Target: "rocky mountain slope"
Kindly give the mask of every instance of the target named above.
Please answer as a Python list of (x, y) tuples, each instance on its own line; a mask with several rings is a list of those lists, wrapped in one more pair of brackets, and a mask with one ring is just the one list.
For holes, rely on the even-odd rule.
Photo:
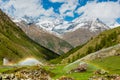
[(103, 32), (94, 38), (92, 39), (88, 42), (81, 48), (80, 48), (75, 52), (73, 52), (70, 56), (63, 60), (63, 62), (71, 62), (76, 60), (82, 57), (87, 55), (88, 54), (93, 53), (91, 52), (95, 52), (101, 49), (109, 47), (114, 45), (120, 43), (120, 36), (119, 38), (120, 34), (120, 27), (119, 27), (109, 30)]
[[(40, 18), (37, 22), (33, 22), (31, 23), (33, 24), (39, 28), (46, 31), (47, 33), (51, 33), (51, 35), (53, 35), (57, 37), (61, 38), (72, 45), (73, 46), (75, 47), (81, 45), (85, 43), (93, 37), (97, 35), (101, 32), (105, 30), (111, 29), (101, 21), (98, 18), (93, 20), (92, 18), (92, 20), (82, 19), (76, 18), (78, 19), (73, 20), (75, 21), (70, 22), (66, 22), (60, 19), (61, 20), (48, 20), (50, 19), (46, 20), (40, 20)], [(31, 20), (28, 16), (27, 19), (25, 18), (18, 20), (13, 20), (13, 21), (21, 23), (22, 20), (25, 21), (28, 25), (25, 25), (28, 26), (30, 24), (32, 24), (28, 21), (30, 20), (31, 22)]]
[(38, 23), (35, 23), (38, 27), (44, 29), (49, 32), (51, 32), (51, 33), (56, 35), (56, 36), (60, 37), (71, 44), (71, 45), (75, 47), (81, 45), (85, 43), (93, 37), (94, 37), (100, 33), (101, 32), (105, 30), (111, 29), (108, 26), (98, 19), (99, 18), (92, 20), (94, 19), (90, 20), (77, 18), (78, 19), (73, 20), (75, 21), (69, 22), (65, 22), (61, 20), (56, 21), (56, 19), (53, 23), (53, 21), (38, 21)]
[(48, 32), (42, 28), (38, 27), (34, 24), (29, 24), (29, 25), (23, 21), (19, 22), (16, 22), (19, 27), (33, 40), (43, 46), (51, 50), (56, 53), (61, 54), (68, 52), (69, 50), (73, 48), (69, 43), (64, 40), (63, 40), (60, 38), (59, 38), (53, 34), (49, 32)]
[(67, 41), (75, 47), (81, 45), (85, 43), (93, 37), (97, 36), (99, 33), (105, 30), (111, 29), (110, 28), (98, 19), (94, 19), (96, 20), (87, 20), (89, 21), (85, 20), (81, 20), (83, 21), (77, 20), (76, 19), (73, 23), (77, 25), (70, 27), (72, 28), (71, 31), (69, 31), (65, 33), (62, 35), (63, 39)]
[(42, 61), (52, 59), (58, 57), (58, 55), (51, 51), (39, 45), (26, 36), (24, 32), (17, 26), (16, 25), (16, 24), (11, 21), (9, 17), (0, 10), (0, 64), (2, 64), (2, 62), (3, 58), (7, 58), (8, 59), (12, 62), (15, 62), (22, 59), (22, 58), (29, 57), (34, 57)]

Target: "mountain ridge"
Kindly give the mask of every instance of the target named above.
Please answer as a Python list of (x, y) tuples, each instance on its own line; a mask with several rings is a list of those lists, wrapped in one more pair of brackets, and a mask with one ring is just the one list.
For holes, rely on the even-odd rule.
[[(26, 23), (31, 24), (31, 23), (36, 25), (37, 26), (44, 29), (49, 32), (52, 33), (56, 34), (54, 35), (59, 35), (63, 34), (67, 32), (71, 32), (76, 30), (80, 28), (87, 28), (87, 27), (82, 27), (88, 25), (92, 24), (90, 25), (94, 24), (94, 22), (102, 23), (105, 27), (106, 25), (106, 29), (109, 29), (109, 27), (99, 19), (98, 18), (94, 19), (89, 20), (91, 19), (83, 19), (79, 18), (81, 19), (78, 18), (70, 22), (64, 21), (61, 19), (56, 19), (54, 20), (50, 19), (46, 20), (42, 20), (38, 19), (35, 23), (34, 21), (32, 22), (31, 22), (31, 18), (27, 17), (27, 19), (25, 18), (17, 19), (13, 18), (12, 20), (15, 22), (25, 21)], [(94, 28), (90, 28), (88, 26), (88, 29), (90, 29), (90, 31), (96, 31), (97, 28), (93, 27)], [(105, 28), (104, 26), (103, 30)], [(30, 19), (30, 23), (29, 21)], [(102, 30), (102, 27), (101, 28)]]
[[(81, 21), (82, 22), (78, 21), (75, 21), (77, 25), (74, 27), (79, 27), (77, 29), (70, 32), (67, 32), (62, 35), (63, 39), (67, 41), (75, 47), (81, 45), (85, 43), (93, 37), (97, 36), (98, 34), (106, 30), (109, 30), (110, 28), (98, 19), (96, 19), (92, 21), (83, 21), (85, 22)], [(80, 24), (84, 23), (83, 24), (83, 25)]]
[(73, 48), (69, 43), (64, 40), (63, 40), (59, 37), (58, 37), (53, 34), (48, 32), (43, 29), (38, 27), (34, 24), (28, 24), (30, 25), (26, 24), (23, 20), (22, 22), (16, 22), (16, 23), (26, 34), (27, 35), (33, 40), (35, 41), (39, 44), (47, 48), (60, 55), (67, 52), (71, 49)]
[[(39, 22), (27, 24), (26, 27), (28, 24), (28, 26), (32, 24), (34, 24), (36, 27), (41, 29), (59, 38), (64, 40), (69, 43), (73, 46), (75, 47), (83, 44), (87, 42), (88, 40), (97, 35), (101, 32), (105, 30), (111, 29), (110, 28), (97, 18), (98, 19), (90, 20), (82, 20), (81, 22), (79, 18), (77, 21), (77, 19), (72, 22), (68, 23), (69, 22), (65, 22), (58, 20), (57, 22), (57, 20), (53, 22), (53, 21), (46, 20), (44, 21), (45, 20), (41, 21), (41, 19)], [(21, 20), (14, 20), (14, 19), (12, 20), (16, 23), (20, 23)]]

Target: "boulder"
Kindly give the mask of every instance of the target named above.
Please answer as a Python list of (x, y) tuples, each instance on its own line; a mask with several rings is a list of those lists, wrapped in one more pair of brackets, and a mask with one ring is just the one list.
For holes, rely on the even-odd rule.
[(71, 72), (85, 72), (87, 70), (87, 66), (89, 66), (85, 63), (81, 63), (77, 68), (71, 70)]
[(104, 75), (108, 73), (108, 72), (104, 70), (99, 69), (93, 72), (95, 73), (93, 74), (98, 75)]
[(59, 80), (76, 80), (72, 78), (70, 78), (72, 77), (63, 76), (58, 79)]

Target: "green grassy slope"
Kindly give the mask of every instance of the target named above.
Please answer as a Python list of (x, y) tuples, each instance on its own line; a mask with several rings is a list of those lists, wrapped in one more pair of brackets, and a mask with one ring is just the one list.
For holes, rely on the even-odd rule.
[[(79, 59), (80, 60), (77, 60), (74, 62), (67, 65), (66, 68), (67, 66), (69, 71), (70, 70), (77, 67), (80, 63), (84, 62), (90, 64), (91, 64), (91, 61), (99, 60), (98, 59), (102, 61), (103, 60), (104, 62), (104, 58), (110, 57), (113, 56), (119, 56), (120, 54), (120, 44), (117, 45), (103, 49), (93, 53), (89, 54), (88, 55), (84, 57)], [(108, 61), (110, 62), (114, 61), (112, 60), (112, 59)], [(117, 63), (117, 62), (116, 61), (116, 63)], [(111, 62), (111, 64), (112, 64), (112, 63)], [(119, 63), (118, 62), (118, 64), (119, 64)]]
[[(63, 64), (55, 65), (54, 67), (51, 67), (51, 66), (46, 66), (44, 67), (46, 70), (50, 70), (52, 73), (54, 73), (54, 76), (52, 78), (55, 79), (55, 80), (61, 77), (61, 76), (68, 76), (68, 77), (71, 77), (74, 78), (75, 80), (88, 80), (89, 77), (92, 76), (92, 70), (90, 69), (87, 71), (86, 72), (81, 72), (81, 73), (71, 73), (70, 75), (67, 71), (67, 70), (65, 70), (65, 68), (64, 68), (66, 65), (62, 65)], [(90, 68), (90, 67), (89, 68)]]
[(2, 60), (4, 57), (16, 62), (18, 60), (22, 58), (28, 57), (30, 56), (31, 58), (31, 56), (35, 57), (39, 59), (52, 59), (58, 57), (58, 55), (47, 49), (39, 45), (27, 37), (22, 30), (11, 21), (9, 17), (0, 10), (0, 64), (2, 64)]
[[(120, 74), (120, 64), (119, 66), (120, 60), (120, 56), (110, 56), (102, 59), (97, 59), (89, 61), (85, 61), (86, 64), (87, 62), (88, 67), (86, 72), (76, 73), (67, 74), (65, 73), (77, 67), (81, 62), (77, 62), (69, 64), (69, 65), (63, 67), (63, 69), (59, 70), (58, 68), (56, 71), (57, 73), (59, 75), (55, 76), (56, 77), (57, 77), (61, 75), (62, 77), (63, 74), (67, 76), (70, 76), (76, 79), (77, 80), (88, 80), (88, 78), (96, 74), (92, 74), (97, 70), (101, 70), (109, 72), (107, 73), (110, 74)], [(55, 74), (54, 70), (53, 71)], [(62, 73), (60, 74), (59, 74), (58, 73)]]
[[(94, 53), (89, 54), (86, 56), (74, 62), (69, 64), (64, 67), (64, 70), (67, 72), (78, 67), (80, 65), (78, 64), (85, 63), (88, 65), (87, 72), (83, 72), (90, 75), (94, 75), (93, 74), (96, 70), (100, 70), (107, 71), (109, 75), (110, 74), (120, 74), (120, 64), (119, 66), (120, 60), (120, 44), (107, 48), (103, 49)], [(86, 79), (90, 76), (85, 76), (87, 77), (82, 79), (84, 80), (88, 80)], [(80, 73), (79, 74), (80, 76)]]
[(56, 64), (57, 63), (61, 63), (62, 59), (66, 58), (70, 55), (78, 50), (84, 46), (86, 44), (82, 45), (81, 45), (74, 48), (67, 52), (68, 53), (63, 54), (57, 58), (50, 61), (52, 63)]
[(103, 69), (107, 70), (108, 71), (112, 74), (120, 74), (120, 63), (119, 65), (120, 61), (120, 56), (112, 56), (105, 58), (101, 60), (102, 59), (98, 59), (90, 61), (90, 63), (91, 63), (100, 67)]
[(119, 27), (109, 30), (103, 32), (96, 37), (92, 39), (85, 45), (81, 48), (79, 49), (75, 52), (74, 52), (68, 57), (61, 61), (64, 63), (67, 62), (72, 62), (82, 57), (86, 56), (86, 55), (91, 53), (94, 52), (98, 51), (98, 50), (112, 46), (116, 44), (120, 43), (120, 27)]

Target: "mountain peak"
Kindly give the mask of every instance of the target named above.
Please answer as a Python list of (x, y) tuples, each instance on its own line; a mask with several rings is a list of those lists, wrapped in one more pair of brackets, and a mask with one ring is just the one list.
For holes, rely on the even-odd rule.
[(99, 18), (96, 18), (96, 19), (92, 21), (91, 26), (89, 29), (91, 31), (102, 31), (110, 29), (107, 25), (102, 22)]
[(43, 19), (39, 18), (41, 19), (37, 18), (33, 19), (32, 17), (24, 16), (24, 17), (18, 20), (19, 19), (13, 19), (14, 23), (16, 20), (17, 22), (22, 20), (24, 21), (28, 24), (33, 24), (33, 22), (36, 26), (45, 30), (56, 35), (60, 35), (65, 33), (68, 32), (74, 31), (80, 28), (85, 29), (87, 29), (91, 31), (92, 32), (98, 31), (102, 31), (110, 28), (98, 18), (93, 19), (83, 18), (80, 17), (76, 19), (71, 22), (68, 22), (61, 19), (50, 19), (52, 18)]

